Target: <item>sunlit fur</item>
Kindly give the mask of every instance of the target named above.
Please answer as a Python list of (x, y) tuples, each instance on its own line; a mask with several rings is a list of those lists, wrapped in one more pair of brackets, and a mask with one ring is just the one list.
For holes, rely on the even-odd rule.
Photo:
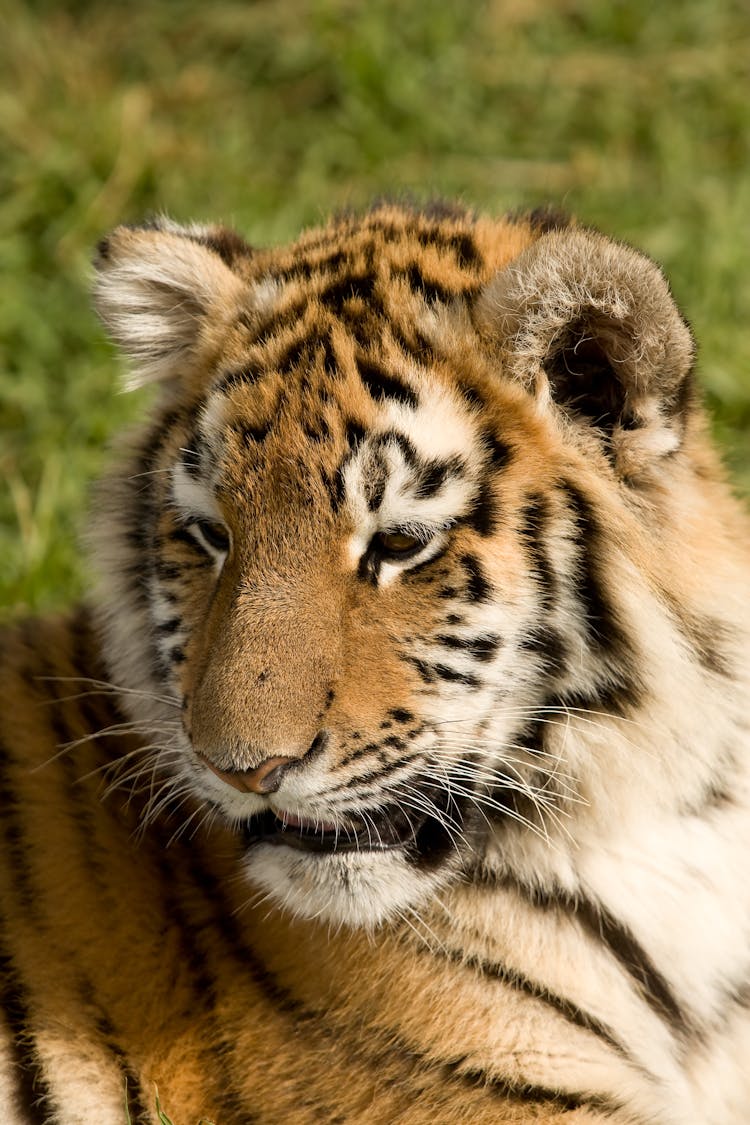
[[(128, 385), (158, 384), (148, 422), (125, 441), (98, 495), (91, 541), (100, 578), (93, 609), (8, 632), (1, 680), (5, 858), (0, 954), (5, 975), (0, 1087), (3, 1122), (121, 1122), (125, 1086), (132, 1121), (156, 1121), (154, 1083), (176, 1125), (207, 1117), (222, 1125), (291, 1122), (596, 1122), (743, 1125), (750, 1105), (750, 957), (747, 525), (715, 462), (693, 378), (694, 344), (657, 266), (635, 251), (547, 212), (495, 221), (444, 204), (423, 209), (383, 204), (361, 218), (341, 217), (284, 249), (253, 249), (226, 228), (161, 222), (113, 231), (97, 251), (96, 309), (129, 361)], [(243, 782), (267, 759), (292, 764), (267, 794)]]

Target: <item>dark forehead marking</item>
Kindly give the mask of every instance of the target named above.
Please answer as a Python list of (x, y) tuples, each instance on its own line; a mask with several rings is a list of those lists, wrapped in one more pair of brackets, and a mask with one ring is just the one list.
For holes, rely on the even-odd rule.
[(447, 303), (458, 296), (474, 290), (475, 286), (471, 283), (448, 285), (434, 276), (428, 276), (421, 264), (414, 262), (402, 271), (400, 271), (412, 290), (422, 295), (426, 301)]
[(265, 441), (272, 429), (273, 425), (273, 420), (269, 418), (262, 422), (255, 425), (244, 423), (238, 423), (236, 428), (246, 446), (250, 446), (256, 443)]
[(408, 407), (415, 408), (419, 405), (419, 398), (416, 392), (402, 380), (387, 370), (375, 360), (359, 355), (356, 359), (357, 370), (362, 381), (372, 398), (377, 400), (390, 399)]
[(326, 286), (318, 295), (321, 303), (334, 312), (340, 311), (345, 303), (356, 299), (360, 300), (372, 308), (376, 302), (375, 295), (376, 275), (372, 271), (367, 273), (351, 275), (347, 274)]
[(409, 321), (402, 325), (393, 321), (389, 325), (389, 332), (394, 342), (406, 356), (424, 365), (433, 361), (435, 357), (435, 351), (429, 340)]
[(230, 391), (236, 387), (252, 385), (260, 380), (267, 372), (267, 368), (256, 360), (250, 359), (239, 367), (223, 374), (212, 388), (219, 393)]
[(252, 332), (253, 337), (252, 343), (259, 347), (263, 347), (273, 340), (280, 331), (300, 321), (308, 305), (308, 298), (303, 298), (275, 311), (269, 318), (265, 319), (259, 331), (257, 325), (253, 325)]
[(275, 276), (282, 281), (297, 279), (303, 279), (308, 280), (314, 276), (328, 272), (332, 273), (351, 261), (351, 252), (344, 249), (337, 249), (330, 253), (314, 256), (303, 251), (287, 266), (274, 272)]
[(273, 369), (281, 374), (291, 373), (304, 364), (308, 366), (312, 364), (314, 339), (310, 334), (289, 342), (277, 355), (272, 365)]
[(324, 336), (319, 345), (322, 352), (323, 367), (325, 372), (334, 377), (340, 374), (340, 368), (330, 329)]
[(396, 445), (400, 451), (406, 463), (413, 469), (419, 469), (420, 461), (416, 448), (410, 440), (404, 435), (395, 430), (388, 430), (377, 436), (372, 442), (373, 448), (380, 448), (386, 445), (391, 444)]

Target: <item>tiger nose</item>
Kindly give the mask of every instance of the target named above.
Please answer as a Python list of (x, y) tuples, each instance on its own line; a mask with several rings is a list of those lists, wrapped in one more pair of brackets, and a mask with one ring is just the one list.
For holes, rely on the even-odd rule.
[(277, 756), (267, 758), (256, 767), (248, 770), (224, 771), (212, 763), (201, 754), (201, 760), (219, 778), (241, 792), (252, 792), (264, 795), (276, 792), (279, 788), (283, 777), (295, 760), (287, 757)]

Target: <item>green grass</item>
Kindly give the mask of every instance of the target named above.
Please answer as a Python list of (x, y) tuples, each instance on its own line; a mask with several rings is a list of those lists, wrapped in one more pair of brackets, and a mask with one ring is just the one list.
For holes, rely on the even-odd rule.
[[(157, 1089), (155, 1087), (154, 1100), (154, 1107), (159, 1125), (174, 1125), (172, 1120), (163, 1109)], [(124, 1094), (125, 1104), (124, 1110), (125, 1114), (125, 1121), (124, 1125), (133, 1125), (132, 1120), (127, 1103), (127, 1081)], [(214, 1125), (214, 1123), (205, 1118), (201, 1118), (196, 1125)]]
[(117, 394), (118, 363), (89, 310), (87, 291), (91, 247), (108, 227), (162, 208), (179, 218), (220, 218), (235, 224), (257, 243), (283, 240), (335, 207), (364, 205), (379, 193), (457, 196), (493, 212), (542, 201), (557, 201), (586, 221), (640, 245), (664, 264), (700, 342), (700, 371), (738, 487), (750, 491), (750, 266), (747, 235), (750, 210), (750, 13), (745, 0), (590, 0), (488, 0), (483, 4), (390, 0), (129, 1), (104, 3), (0, 0), (0, 525), (0, 604), (34, 609), (65, 604), (88, 584), (78, 544), (90, 482), (100, 468), (108, 437), (142, 410), (142, 399)]

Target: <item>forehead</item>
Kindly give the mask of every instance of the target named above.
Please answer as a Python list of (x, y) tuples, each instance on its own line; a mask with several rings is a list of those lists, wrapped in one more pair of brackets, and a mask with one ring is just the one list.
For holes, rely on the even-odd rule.
[[(359, 506), (372, 508), (383, 499), (385, 479), (399, 479), (401, 488), (422, 498), (453, 495), (446, 482), (463, 477), (468, 495), (473, 468), (483, 458), (488, 444), (476, 391), (477, 364), (473, 362), (468, 304), (503, 261), (519, 252), (522, 234), (513, 226), (484, 225), (463, 214), (435, 217), (387, 207), (360, 220), (344, 220), (306, 236), (289, 248), (254, 253), (240, 267), (247, 283), (247, 298), (214, 365), (197, 414), (196, 448), (206, 475), (236, 491), (256, 492), (272, 478), (275, 489), (285, 479), (287, 495), (326, 496), (334, 510), (345, 492), (359, 492)], [(201, 474), (194, 458), (190, 466)]]
[(203, 436), (210, 439), (233, 427), (248, 445), (270, 450), (276, 439), (291, 439), (299, 429), (311, 443), (326, 443), (332, 427), (413, 426), (415, 414), (434, 429), (438, 447), (450, 415), (465, 418), (464, 401), (449, 359), (439, 347), (440, 321), (450, 317), (448, 310), (477, 292), (488, 267), (467, 219), (441, 222), (389, 210), (356, 223), (342, 223), (306, 237), (290, 248), (254, 255), (247, 263), (248, 298), (219, 359), (198, 420)]

